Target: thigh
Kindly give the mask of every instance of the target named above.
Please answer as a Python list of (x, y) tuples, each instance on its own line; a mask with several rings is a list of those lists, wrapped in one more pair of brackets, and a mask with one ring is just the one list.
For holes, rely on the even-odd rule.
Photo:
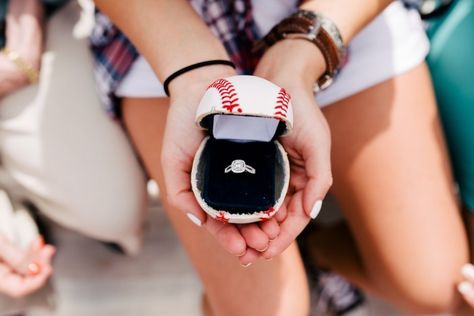
[(465, 235), (453, 188), (453, 182), (428, 74), (425, 66), (421, 65), (406, 73), (328, 107), (324, 111), (332, 131), (333, 148), (332, 159), (334, 182), (332, 190), (342, 207), (349, 223), (369, 278), (379, 291), (392, 298), (402, 306), (410, 308), (410, 304), (432, 304), (436, 306), (447, 306), (454, 301), (456, 280), (459, 268), (467, 259), (467, 247)]
[(124, 99), (123, 108), (125, 124), (150, 176), (159, 182), (161, 199), (168, 215), (202, 280), (206, 291), (211, 308), (216, 315), (303, 315), (307, 314), (308, 304), (308, 293), (304, 270), (296, 246), (292, 245), (284, 254), (274, 260), (259, 262), (247, 268), (240, 266), (236, 257), (231, 256), (220, 247), (207, 232), (191, 223), (182, 212), (170, 207), (166, 200), (166, 188), (163, 178), (161, 163), (161, 149), (168, 105), (166, 99)]

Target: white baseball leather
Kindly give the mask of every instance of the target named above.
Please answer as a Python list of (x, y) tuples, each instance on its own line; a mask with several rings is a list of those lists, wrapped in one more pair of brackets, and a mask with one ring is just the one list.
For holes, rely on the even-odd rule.
[(290, 167), (286, 152), (279, 142), (274, 139), (277, 129), (279, 122), (285, 122), (285, 131), (279, 131), (282, 135), (287, 134), (293, 127), (293, 115), (290, 97), (284, 89), (265, 79), (253, 76), (234, 76), (217, 80), (210, 84), (199, 104), (196, 115), (196, 122), (203, 128), (209, 128), (208, 122), (204, 119), (210, 115), (214, 116), (212, 132), (215, 139), (226, 139), (239, 142), (256, 141), (274, 142), (276, 146), (276, 162), (278, 171), (280, 175), (276, 185), (276, 199), (274, 205), (265, 211), (256, 211), (252, 213), (231, 213), (224, 210), (217, 210), (208, 205), (204, 199), (203, 194), (204, 189), (202, 180), (203, 174), (201, 167), (203, 162), (203, 152), (209, 139), (207, 136), (201, 144), (195, 156), (191, 176), (192, 189), (198, 202), (205, 212), (213, 218), (226, 223), (244, 224), (248, 223), (268, 220), (280, 209), (287, 192), (289, 183)]
[(273, 118), (285, 122), (286, 128), (283, 134), (287, 134), (292, 129), (293, 123), (293, 114), (291, 102), (291, 98), (284, 89), (265, 79), (254, 76), (239, 75), (216, 80), (209, 86), (198, 107), (196, 115), (196, 121), (200, 126), (204, 128), (202, 124), (204, 118), (210, 115), (219, 114), (225, 114), (260, 117)]

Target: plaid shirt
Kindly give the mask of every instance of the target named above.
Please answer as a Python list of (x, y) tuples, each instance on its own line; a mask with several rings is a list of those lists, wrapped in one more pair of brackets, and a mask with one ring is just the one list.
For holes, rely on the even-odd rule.
[[(257, 38), (257, 29), (252, 16), (251, 0), (191, 0), (201, 13), (202, 19), (223, 44), (232, 60), (236, 65), (239, 73), (248, 74), (252, 73), (259, 56), (254, 56), (251, 51), (254, 42)], [(119, 106), (114, 94), (121, 81), (126, 75), (139, 53), (133, 45), (112, 23), (104, 14), (96, 12), (96, 25), (91, 36), (91, 44), (95, 59), (95, 72), (101, 100), (107, 110), (112, 116), (120, 117)]]

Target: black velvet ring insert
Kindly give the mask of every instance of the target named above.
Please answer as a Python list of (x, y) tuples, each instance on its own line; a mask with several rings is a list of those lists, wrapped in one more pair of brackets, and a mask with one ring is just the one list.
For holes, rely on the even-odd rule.
[(227, 140), (220, 140), (210, 137), (203, 151), (201, 161), (205, 163), (202, 171), (203, 199), (213, 209), (226, 211), (233, 214), (244, 214), (265, 211), (274, 206), (276, 202), (275, 189), (275, 175), (277, 148), (275, 142), (238, 142)]

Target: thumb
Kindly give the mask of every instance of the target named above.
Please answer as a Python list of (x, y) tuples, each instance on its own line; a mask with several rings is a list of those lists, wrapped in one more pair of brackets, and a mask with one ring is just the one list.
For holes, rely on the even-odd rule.
[(164, 176), (166, 185), (165, 191), (168, 202), (174, 207), (185, 213), (188, 218), (195, 224), (198, 226), (202, 226), (206, 222), (207, 216), (198, 203), (191, 189), (191, 179), (189, 171), (193, 161), (191, 161), (184, 163), (172, 158), (165, 154), (164, 154), (162, 159)]

